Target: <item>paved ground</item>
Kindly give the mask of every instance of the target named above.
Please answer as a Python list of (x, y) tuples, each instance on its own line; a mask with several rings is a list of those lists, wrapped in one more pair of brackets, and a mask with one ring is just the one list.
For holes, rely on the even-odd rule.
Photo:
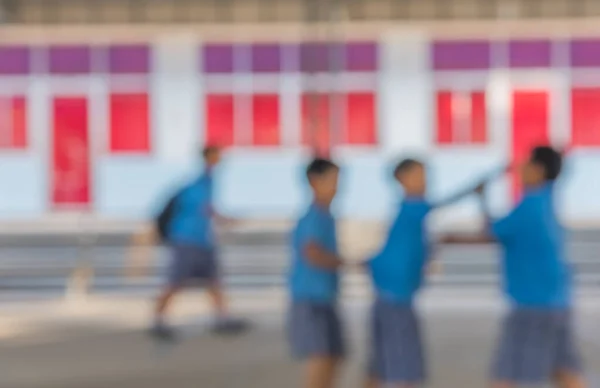
[[(288, 360), (282, 329), (283, 295), (277, 291), (233, 294), (236, 309), (256, 322), (256, 330), (242, 337), (230, 339), (214, 338), (203, 330), (206, 306), (196, 295), (187, 295), (177, 306), (175, 320), (185, 329), (186, 337), (176, 348), (160, 348), (148, 340), (142, 333), (149, 305), (141, 297), (129, 295), (98, 296), (86, 302), (65, 303), (56, 301), (21, 303), (2, 303), (0, 318), (0, 388), (185, 388), (299, 388), (299, 368)], [(451, 291), (434, 289), (427, 292), (420, 301), (420, 308), (425, 318), (431, 362), (432, 388), (477, 388), (485, 386), (485, 376), (492, 344), (502, 312), (502, 306), (496, 293), (491, 290)], [(600, 373), (600, 337), (596, 328), (600, 317), (600, 297), (581, 294), (578, 299), (579, 334), (593, 385), (600, 382), (594, 374)], [(346, 301), (345, 312), (350, 325), (354, 353), (345, 368), (341, 388), (359, 387), (363, 368), (367, 295)]]

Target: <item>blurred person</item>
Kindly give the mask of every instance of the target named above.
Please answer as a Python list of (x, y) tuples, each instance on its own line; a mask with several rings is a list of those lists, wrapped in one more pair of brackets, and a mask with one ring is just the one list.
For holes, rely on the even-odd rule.
[(567, 261), (565, 249), (565, 232), (557, 217), (554, 205), (554, 192), (555, 182), (562, 170), (563, 160), (561, 153), (548, 146), (540, 146), (533, 149), (527, 162), (520, 167), (520, 176), (525, 190), (523, 198), (509, 214), (503, 218), (492, 220), (484, 205), (488, 228), (480, 236), (464, 236), (450, 235), (443, 239), (448, 243), (479, 243), (496, 241), (502, 246), (504, 257), (504, 273), (505, 293), (512, 308), (504, 320), (491, 371), (492, 388), (513, 388), (520, 384), (545, 384), (553, 380), (559, 388), (586, 388), (582, 375), (582, 361), (575, 339), (572, 312), (572, 287), (571, 272)]
[(446, 200), (435, 203), (426, 200), (427, 184), (426, 168), (423, 162), (415, 159), (405, 159), (398, 164), (394, 171), (394, 178), (403, 189), (404, 197), (400, 204), (400, 209), (388, 233), (387, 239), (381, 251), (364, 264), (372, 278), (376, 296), (372, 309), (370, 351), (366, 387), (371, 388), (384, 387), (394, 387), (411, 388), (423, 385), (427, 377), (427, 362), (423, 346), (420, 320), (414, 308), (414, 298), (421, 287), (426, 273), (433, 274), (439, 271), (439, 264), (434, 258), (426, 228), (426, 217), (432, 210), (458, 201), (482, 188), (484, 184), (472, 185)]
[(213, 226), (213, 221), (227, 222), (231, 221), (215, 213), (213, 202), (213, 171), (221, 159), (221, 148), (214, 146), (208, 146), (201, 151), (205, 169), (200, 175), (180, 190), (172, 197), (156, 220), (156, 224), (152, 230), (134, 237), (136, 244), (147, 245), (160, 239), (168, 244), (172, 255), (167, 274), (167, 283), (156, 300), (153, 325), (150, 331), (151, 335), (159, 339), (175, 339), (175, 331), (166, 324), (166, 315), (173, 298), (183, 289), (197, 282), (205, 286), (215, 315), (214, 331), (218, 333), (238, 333), (247, 327), (247, 322), (230, 317), (219, 271), (219, 262)]
[(338, 252), (335, 220), (330, 211), (330, 206), (337, 193), (339, 167), (329, 159), (316, 158), (307, 167), (306, 174), (312, 193), (312, 202), (304, 214), (298, 221), (292, 233), (292, 259), (288, 285), (290, 296), (288, 334), (292, 355), (304, 364), (304, 388), (329, 388), (334, 387), (339, 366), (345, 355), (346, 348), (342, 320), (338, 312), (339, 270), (344, 263)]

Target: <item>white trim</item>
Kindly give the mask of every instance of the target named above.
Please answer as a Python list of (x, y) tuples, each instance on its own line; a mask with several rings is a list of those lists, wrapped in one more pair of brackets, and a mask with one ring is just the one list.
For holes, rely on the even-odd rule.
[(587, 69), (571, 69), (570, 74), (570, 83), (572, 88), (577, 87), (596, 87), (600, 86), (600, 73), (599, 69), (585, 68)]
[(485, 89), (486, 85), (488, 85), (491, 71), (486, 70), (484, 71), (472, 71), (468, 72), (464, 71), (438, 72), (432, 73), (434, 87), (438, 90), (464, 91), (481, 90)]
[(27, 95), (27, 90), (31, 82), (30, 76), (0, 76), (0, 95), (4, 96)]
[(148, 92), (151, 81), (149, 76), (145, 75), (108, 75), (106, 83), (108, 84), (110, 93), (135, 93), (139, 92), (141, 93)]

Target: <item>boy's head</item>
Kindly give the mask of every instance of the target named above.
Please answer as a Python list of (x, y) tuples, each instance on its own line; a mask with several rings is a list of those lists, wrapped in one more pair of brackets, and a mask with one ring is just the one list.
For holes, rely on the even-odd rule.
[(220, 162), (221, 156), (221, 148), (217, 146), (213, 145), (209, 145), (202, 149), (202, 157), (206, 167), (209, 169), (216, 166)]
[(337, 192), (338, 183), (339, 167), (330, 160), (322, 158), (316, 158), (310, 162), (306, 170), (306, 175), (313, 192), (316, 201), (325, 204), (330, 204), (333, 200)]
[(425, 195), (426, 189), (426, 170), (422, 161), (408, 158), (401, 161), (394, 170), (394, 177), (402, 186), (406, 195), (413, 196), (421, 196)]
[(523, 166), (521, 172), (523, 183), (527, 186), (538, 186), (547, 182), (551, 182), (557, 179), (560, 174), (562, 167), (562, 154), (549, 146), (538, 146), (532, 150), (528, 161)]

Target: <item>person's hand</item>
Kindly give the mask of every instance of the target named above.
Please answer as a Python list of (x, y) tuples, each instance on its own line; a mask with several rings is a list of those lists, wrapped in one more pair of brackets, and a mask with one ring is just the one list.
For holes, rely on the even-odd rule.
[(442, 273), (443, 271), (443, 267), (442, 263), (438, 260), (431, 260), (428, 264), (426, 269), (428, 277), (429, 276), (438, 275)]
[(456, 236), (449, 234), (443, 236), (437, 241), (441, 244), (448, 244), (455, 243), (457, 238), (456, 237)]
[(484, 193), (485, 187), (485, 182), (481, 182), (475, 187), (474, 192), (479, 195), (482, 195)]
[(151, 258), (153, 257), (154, 249), (153, 245), (156, 241), (156, 234), (153, 229), (148, 229), (136, 234), (132, 237), (132, 243), (128, 251), (127, 256), (128, 256), (126, 266), (124, 270), (126, 278), (138, 278), (147, 275), (149, 271)]

